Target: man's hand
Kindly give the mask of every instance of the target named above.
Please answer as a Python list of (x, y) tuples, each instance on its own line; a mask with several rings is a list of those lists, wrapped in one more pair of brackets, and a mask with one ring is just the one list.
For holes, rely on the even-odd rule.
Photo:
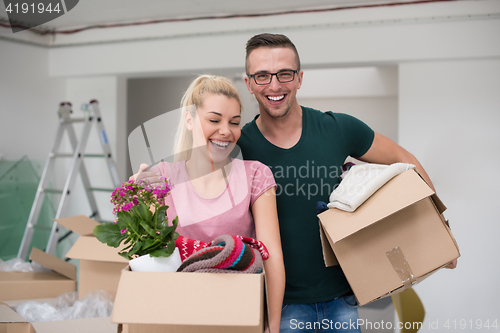
[(447, 265), (443, 267), (445, 268), (450, 269), (455, 269), (457, 266), (457, 259), (454, 260)]
[[(453, 269), (457, 267), (457, 259), (454, 260), (445, 266), (443, 267), (449, 269)], [(450, 228), (449, 221), (444, 218), (443, 214), (441, 214), (441, 218), (444, 222), (448, 228)]]
[(160, 185), (162, 181), (160, 179), (161, 174), (156, 172), (149, 172), (145, 170), (147, 170), (149, 166), (145, 163), (141, 164), (138, 172), (130, 177), (129, 180), (137, 181), (140, 180), (147, 180), (153, 187), (157, 185)]

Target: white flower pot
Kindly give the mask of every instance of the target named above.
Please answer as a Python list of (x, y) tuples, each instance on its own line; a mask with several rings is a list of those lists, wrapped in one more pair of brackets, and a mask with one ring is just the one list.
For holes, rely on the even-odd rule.
[(182, 263), (179, 251), (177, 247), (176, 247), (173, 253), (168, 257), (151, 257), (149, 254), (138, 257), (129, 261), (129, 264), (132, 271), (147, 272), (175, 272), (179, 268)]

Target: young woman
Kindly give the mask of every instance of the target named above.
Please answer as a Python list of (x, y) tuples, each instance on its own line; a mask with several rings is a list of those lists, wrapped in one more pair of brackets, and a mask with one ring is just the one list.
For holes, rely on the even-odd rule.
[(188, 238), (209, 242), (222, 234), (248, 236), (263, 242), (271, 255), (264, 263), (269, 297), (270, 327), (272, 332), (279, 332), (281, 309), (284, 293), (285, 277), (276, 206), (275, 189), (276, 185), (271, 170), (261, 162), (233, 159), (229, 156), (240, 136), (241, 102), (236, 88), (225, 78), (217, 76), (203, 75), (194, 80), (186, 91), (181, 103), (183, 111), (176, 136), (174, 153), (176, 162), (172, 163), (161, 162), (146, 172), (148, 165), (142, 164), (138, 173), (130, 178), (135, 180), (146, 179), (153, 183), (159, 182), (161, 177), (168, 177), (175, 187), (164, 203), (169, 206), (167, 213), (169, 221), (179, 215), (178, 233)]

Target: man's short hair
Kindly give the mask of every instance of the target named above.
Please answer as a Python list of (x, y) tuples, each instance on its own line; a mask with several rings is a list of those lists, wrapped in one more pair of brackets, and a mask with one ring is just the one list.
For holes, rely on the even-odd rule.
[(261, 47), (276, 48), (289, 48), (293, 50), (295, 54), (296, 58), (297, 68), (300, 72), (300, 60), (297, 49), (290, 39), (284, 35), (278, 34), (263, 33), (254, 36), (247, 41), (246, 48), (246, 62), (245, 60), (246, 73), (249, 74), (248, 69), (248, 59), (251, 52), (256, 49)]

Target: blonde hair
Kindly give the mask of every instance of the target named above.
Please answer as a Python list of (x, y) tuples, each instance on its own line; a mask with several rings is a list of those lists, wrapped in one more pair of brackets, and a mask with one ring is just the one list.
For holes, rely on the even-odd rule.
[(238, 92), (234, 85), (225, 77), (212, 75), (202, 75), (194, 79), (186, 91), (181, 101), (181, 106), (182, 112), (175, 138), (174, 145), (174, 162), (187, 160), (190, 158), (193, 141), (192, 132), (186, 128), (185, 115), (189, 112), (193, 118), (197, 117), (196, 107), (203, 107), (203, 100), (207, 94), (217, 94), (236, 99), (242, 110), (242, 104)]

